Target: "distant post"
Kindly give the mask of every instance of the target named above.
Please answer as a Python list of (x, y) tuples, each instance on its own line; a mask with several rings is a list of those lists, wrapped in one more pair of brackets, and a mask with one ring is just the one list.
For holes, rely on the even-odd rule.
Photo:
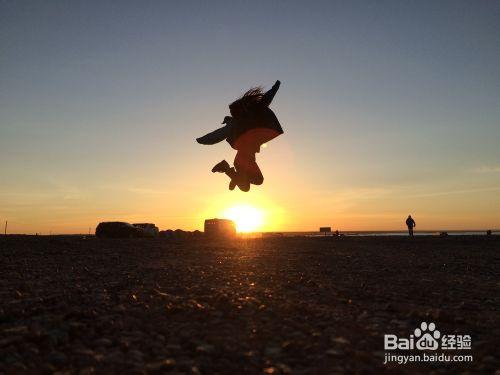
[(7, 233), (8, 222), (6, 219), (4, 230), (4, 234), (6, 237)]
[(320, 227), (319, 231), (321, 232), (319, 233), (324, 233), (325, 237), (327, 234), (327, 233), (331, 233), (331, 227)]

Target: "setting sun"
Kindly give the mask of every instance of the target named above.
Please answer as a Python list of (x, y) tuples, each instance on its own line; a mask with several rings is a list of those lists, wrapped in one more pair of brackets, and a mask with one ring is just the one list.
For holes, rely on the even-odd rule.
[(263, 212), (260, 210), (254, 207), (243, 205), (229, 207), (223, 214), (224, 218), (226, 218), (235, 221), (237, 232), (252, 232), (260, 229), (263, 223)]

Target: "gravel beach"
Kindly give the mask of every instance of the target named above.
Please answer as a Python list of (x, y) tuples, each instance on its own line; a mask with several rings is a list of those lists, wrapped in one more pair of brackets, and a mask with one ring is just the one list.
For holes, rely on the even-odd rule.
[[(500, 236), (398, 237), (303, 237), (251, 239), (222, 242), (204, 240), (180, 241), (156, 239), (105, 240), (79, 236), (1, 236), (0, 241), (0, 295), (0, 373), (143, 373), (166, 372), (192, 374), (320, 374), (392, 371), (451, 373), (468, 372), (494, 373), (499, 368), (500, 326), (499, 302)], [(471, 336), (473, 349), (459, 352), (473, 356), (473, 362), (384, 364), (384, 333), (407, 337), (423, 322), (434, 322), (442, 333)]]

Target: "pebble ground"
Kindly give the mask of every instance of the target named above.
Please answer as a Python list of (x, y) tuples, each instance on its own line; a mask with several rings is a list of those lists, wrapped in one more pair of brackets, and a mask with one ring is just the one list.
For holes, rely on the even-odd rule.
[[(500, 237), (418, 237), (268, 238), (221, 242), (204, 240), (180, 241), (157, 239), (105, 240), (77, 236), (0, 236), (0, 373), (147, 373), (224, 374), (314, 374), (395, 372), (446, 373), (474, 372), (493, 373), (500, 367), (498, 353), (500, 346), (500, 295), (499, 291)], [(455, 354), (473, 354), (473, 363), (384, 365), (383, 335), (388, 332), (407, 338), (422, 321), (433, 322), (443, 334), (468, 334), (472, 336), (472, 350)]]

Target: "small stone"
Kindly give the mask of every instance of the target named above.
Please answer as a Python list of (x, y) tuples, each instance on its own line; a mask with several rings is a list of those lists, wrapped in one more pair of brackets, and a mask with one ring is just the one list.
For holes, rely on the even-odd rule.
[(26, 326), (15, 326), (15, 327), (4, 329), (2, 332), (5, 334), (23, 334), (27, 332), (28, 331), (28, 327)]
[(166, 370), (174, 367), (176, 363), (174, 359), (169, 358), (164, 360), (150, 363), (146, 365), (147, 370), (150, 371)]
[(339, 351), (334, 349), (330, 349), (325, 352), (328, 355), (335, 356), (339, 356), (343, 354)]
[(287, 365), (283, 363), (279, 363), (275, 366), (281, 371), (282, 374), (290, 374), (292, 373), (292, 369)]
[(49, 362), (55, 365), (63, 365), (67, 363), (67, 356), (63, 353), (54, 351), (48, 354), (47, 359)]
[(264, 368), (263, 372), (266, 374), (276, 374), (277, 372), (277, 368), (273, 367), (266, 367), (268, 368)]
[(337, 337), (332, 340), (332, 341), (337, 343), (340, 344), (345, 345), (350, 343), (351, 342), (343, 337)]
[(367, 311), (363, 311), (360, 315), (358, 315), (357, 319), (360, 320), (366, 319), (368, 316), (368, 315)]
[(276, 356), (280, 354), (281, 352), (281, 348), (277, 347), (267, 347), (265, 350), (265, 354), (269, 356)]
[(205, 353), (209, 353), (214, 351), (214, 347), (213, 345), (205, 344), (200, 344), (202, 345), (198, 345), (196, 349), (198, 352)]
[(103, 358), (103, 361), (107, 363), (119, 363), (123, 362), (125, 358), (124, 354), (120, 351), (115, 351), (110, 353)]
[(93, 367), (85, 367), (87, 368), (80, 369), (78, 373), (80, 375), (90, 375), (95, 373), (95, 368)]

